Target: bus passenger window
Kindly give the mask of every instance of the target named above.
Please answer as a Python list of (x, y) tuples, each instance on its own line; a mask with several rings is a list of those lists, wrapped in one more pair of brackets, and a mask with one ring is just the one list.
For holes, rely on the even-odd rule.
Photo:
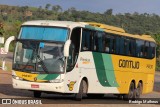
[(103, 38), (102, 40), (103, 36), (103, 33), (99, 32), (97, 32), (95, 36), (95, 40), (94, 49), (95, 51), (102, 52), (103, 48)]
[(108, 45), (107, 47), (108, 43), (106, 43), (105, 52), (109, 53), (109, 48)]
[(98, 40), (97, 33), (95, 33), (94, 38), (94, 47), (93, 45), (94, 51), (96, 51), (98, 50)]
[(131, 56), (135, 56), (136, 46), (136, 41), (134, 39), (130, 39), (130, 54)]
[(144, 56), (145, 58), (149, 58), (149, 42), (145, 42), (144, 51)]
[(98, 36), (98, 51), (101, 52), (102, 52), (103, 48), (103, 40), (102, 42), (103, 33), (101, 33), (99, 32), (97, 36)]
[[(119, 48), (119, 52), (116, 52), (122, 55), (124, 55), (124, 49), (127, 44), (126, 45), (126, 40), (125, 42), (123, 37), (120, 37), (119, 40), (119, 46), (117, 42), (117, 45), (118, 47), (116, 48)], [(118, 41), (118, 40), (117, 39), (117, 41)]]
[(124, 46), (124, 54), (128, 56), (132, 55), (131, 54), (131, 49), (130, 46), (131, 46), (130, 42), (131, 44), (130, 39), (125, 39)]
[(116, 44), (115, 42), (116, 46), (115, 50), (116, 54), (119, 54), (119, 49), (120, 45), (119, 47), (120, 43), (119, 45), (120, 39), (119, 37), (116, 37)]
[(155, 49), (156, 45), (155, 44), (150, 42), (149, 54), (149, 58), (154, 58), (155, 56)]
[(90, 42), (91, 51), (95, 50), (94, 49), (94, 39), (95, 31), (91, 31), (90, 36), (91, 36), (90, 38), (91, 44)]
[(109, 46), (110, 52), (108, 53), (114, 54), (115, 52), (115, 45), (116, 41), (114, 37), (112, 37), (111, 39), (110, 37), (110, 42)]
[(90, 39), (91, 41), (90, 31), (88, 30), (83, 30), (82, 37), (82, 46), (81, 50), (85, 51), (90, 50), (91, 50), (91, 46)]
[(136, 55), (137, 57), (141, 57), (141, 59), (144, 55), (144, 41), (140, 40), (136, 40), (136, 47), (137, 45), (136, 50)]
[(110, 39), (107, 34), (106, 36), (105, 34), (104, 41), (104, 51), (105, 53), (109, 53), (110, 49), (109, 50)]

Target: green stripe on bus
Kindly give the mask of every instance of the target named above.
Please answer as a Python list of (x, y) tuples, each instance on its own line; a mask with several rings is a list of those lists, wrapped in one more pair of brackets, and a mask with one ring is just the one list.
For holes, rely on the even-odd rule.
[(37, 78), (39, 80), (52, 80), (57, 78), (60, 74), (39, 74)]
[(106, 74), (109, 84), (113, 87), (118, 87), (119, 86), (115, 78), (114, 70), (113, 65), (112, 59), (111, 56), (112, 55), (102, 54), (103, 60), (103, 62), (106, 62), (102, 64), (104, 64)]
[(39, 74), (37, 77), (38, 80), (42, 80), (49, 74)]
[(111, 86), (108, 81), (105, 70), (104, 64), (102, 63), (104, 63), (103, 60), (102, 55), (99, 53), (94, 53), (93, 51), (93, 56), (96, 69), (97, 76), (99, 81), (102, 86), (106, 86), (111, 87)]
[(96, 71), (97, 75), (99, 81), (102, 86), (113, 87), (118, 87), (118, 85), (116, 81), (113, 67), (112, 62), (111, 55), (104, 54), (93, 52), (93, 56), (95, 64)]

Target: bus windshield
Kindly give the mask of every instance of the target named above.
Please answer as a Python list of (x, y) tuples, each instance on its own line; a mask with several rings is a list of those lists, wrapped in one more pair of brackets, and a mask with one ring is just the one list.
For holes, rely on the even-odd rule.
[(59, 27), (43, 26), (30, 26), (26, 25), (28, 26), (22, 26), (21, 29), (16, 46), (14, 58), (13, 68), (14, 70), (18, 70), (26, 72), (30, 72), (47, 73), (60, 73), (64, 72), (64, 63), (63, 48), (64, 44), (68, 37), (68, 31), (70, 31), (66, 28)]
[(63, 49), (64, 43), (56, 43), (37, 41), (23, 40), (19, 40), (17, 43), (15, 53), (13, 67), (14, 70), (18, 70), (28, 72), (48, 73), (60, 73), (64, 72), (64, 61), (65, 59), (63, 55)]

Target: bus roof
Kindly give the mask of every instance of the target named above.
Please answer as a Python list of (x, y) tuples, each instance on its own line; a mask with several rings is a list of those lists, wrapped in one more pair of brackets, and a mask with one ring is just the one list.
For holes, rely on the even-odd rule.
[(118, 32), (125, 33), (125, 30), (121, 28), (116, 27), (103, 24), (92, 22), (86, 22), (90, 24), (89, 25), (101, 28), (105, 30), (109, 30)]
[(37, 20), (35, 21), (29, 21), (22, 24), (23, 25), (29, 25), (33, 26), (31, 25), (36, 26), (51, 26), (66, 27), (70, 28), (79, 27), (77, 26), (81, 27), (85, 27), (85, 24), (83, 23), (78, 22), (66, 21), (59, 21), (45, 20)]
[(137, 35), (126, 33), (124, 29), (117, 27), (112, 26), (99, 23), (91, 22), (85, 22), (92, 26), (97, 27), (102, 29), (106, 32), (108, 33), (115, 34), (122, 36), (125, 36), (133, 38), (138, 39), (149, 41), (155, 42), (155, 40), (149, 35)]

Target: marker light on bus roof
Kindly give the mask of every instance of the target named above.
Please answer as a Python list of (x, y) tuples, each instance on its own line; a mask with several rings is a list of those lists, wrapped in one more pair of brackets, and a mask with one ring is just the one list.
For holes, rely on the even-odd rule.
[(41, 23), (41, 25), (49, 26), (49, 23)]

